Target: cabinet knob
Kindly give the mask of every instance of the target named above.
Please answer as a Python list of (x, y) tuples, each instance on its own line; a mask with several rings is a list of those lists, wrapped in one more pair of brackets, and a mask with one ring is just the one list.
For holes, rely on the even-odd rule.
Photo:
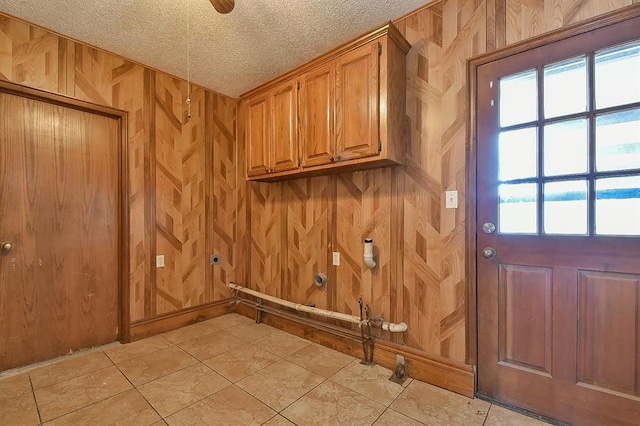
[(342, 159), (340, 155), (338, 155), (337, 157), (336, 155), (335, 161), (341, 161)]
[(335, 160), (333, 156), (330, 156), (329, 159), (330, 162), (334, 162)]

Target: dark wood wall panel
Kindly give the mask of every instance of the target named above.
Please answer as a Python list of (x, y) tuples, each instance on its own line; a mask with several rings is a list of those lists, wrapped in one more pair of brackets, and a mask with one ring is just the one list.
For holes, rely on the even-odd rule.
[[(11, 17), (0, 15), (0, 78), (9, 81), (128, 111), (129, 180), (130, 194), (130, 315), (133, 322), (151, 319), (157, 315), (224, 299), (228, 294), (219, 280), (231, 275), (231, 271), (245, 269), (246, 256), (228, 256), (223, 252), (242, 253), (246, 244), (242, 239), (246, 232), (237, 228), (240, 200), (246, 199), (243, 188), (236, 190), (238, 178), (245, 170), (238, 166), (238, 146), (234, 144), (237, 101), (192, 85), (192, 117), (188, 120), (186, 107), (187, 87), (186, 82), (76, 41), (70, 40)], [(211, 250), (222, 250), (226, 264), (210, 269), (208, 256)], [(155, 268), (155, 254), (165, 254), (166, 268)], [(216, 234), (208, 234), (207, 225), (214, 218)], [(213, 100), (209, 109), (205, 106), (207, 95)], [(216, 292), (212, 283), (215, 276), (217, 280)]]
[(552, 362), (552, 317), (553, 313), (551, 304), (552, 296), (551, 280), (552, 270), (548, 268), (537, 268), (514, 265), (501, 265), (499, 271), (498, 294), (499, 302), (498, 326), (499, 340), (499, 357), (501, 361), (522, 366), (546, 373), (551, 374)]
[(579, 359), (578, 381), (592, 385), (630, 394), (640, 396), (640, 351), (636, 343), (640, 334), (640, 326), (637, 321), (640, 316), (640, 276), (620, 274), (580, 271), (578, 275), (579, 289), (578, 337)]

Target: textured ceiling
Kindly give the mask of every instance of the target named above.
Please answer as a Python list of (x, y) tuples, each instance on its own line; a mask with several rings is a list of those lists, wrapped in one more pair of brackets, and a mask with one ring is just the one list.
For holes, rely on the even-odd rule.
[(218, 14), (208, 0), (1, 0), (0, 11), (155, 68), (186, 79), (189, 65), (192, 82), (226, 95), (235, 97), (363, 33), (406, 14), (430, 2), (430, 0), (236, 0), (235, 10), (226, 15)]

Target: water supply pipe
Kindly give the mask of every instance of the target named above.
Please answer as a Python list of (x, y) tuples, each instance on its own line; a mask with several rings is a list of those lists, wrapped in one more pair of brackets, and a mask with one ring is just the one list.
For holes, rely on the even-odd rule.
[(372, 319), (362, 319), (352, 315), (326, 310), (292, 302), (250, 289), (230, 282), (228, 286), (235, 291), (242, 292), (263, 300), (271, 302), (293, 309), (300, 312), (305, 312), (328, 318), (331, 318), (357, 324), (360, 326), (369, 325), (383, 329), (392, 332), (405, 332), (408, 328), (407, 323), (392, 323), (385, 321), (380, 318)]

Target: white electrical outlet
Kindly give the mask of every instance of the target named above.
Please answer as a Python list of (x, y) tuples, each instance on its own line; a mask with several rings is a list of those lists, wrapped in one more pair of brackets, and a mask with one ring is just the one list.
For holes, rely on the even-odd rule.
[(165, 256), (163, 255), (157, 255), (156, 258), (156, 267), (160, 268), (165, 267)]
[(446, 208), (449, 209), (454, 209), (458, 208), (458, 192), (457, 190), (454, 190), (450, 191), (446, 191), (445, 195), (446, 201)]
[(340, 264), (340, 253), (338, 252), (333, 252), (333, 256), (332, 260), (333, 266), (339, 266)]

